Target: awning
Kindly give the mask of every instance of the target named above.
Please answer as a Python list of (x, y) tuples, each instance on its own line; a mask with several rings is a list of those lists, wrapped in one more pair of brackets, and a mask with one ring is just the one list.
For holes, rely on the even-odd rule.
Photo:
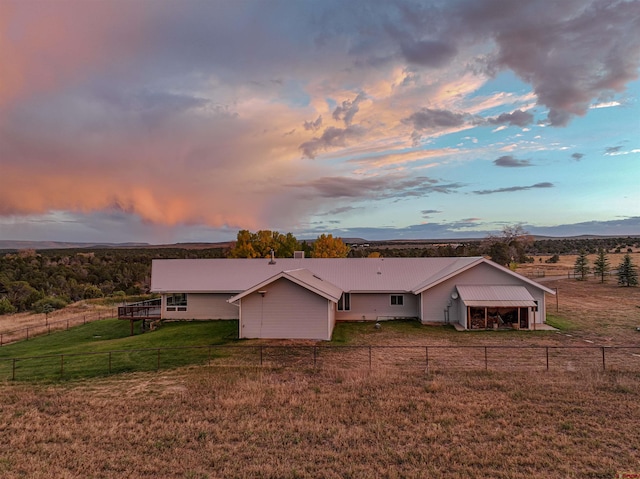
[(469, 307), (533, 307), (537, 306), (536, 302), (527, 289), (523, 286), (514, 286), (490, 285), (486, 286), (468, 285), (456, 285), (460, 298), (465, 305)]

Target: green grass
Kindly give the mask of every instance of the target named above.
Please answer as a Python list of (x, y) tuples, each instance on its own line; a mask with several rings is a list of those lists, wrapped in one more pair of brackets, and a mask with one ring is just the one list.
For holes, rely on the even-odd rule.
[(572, 322), (561, 316), (547, 314), (546, 323), (551, 326), (556, 328), (562, 331), (570, 331), (578, 329)]
[(411, 338), (420, 338), (429, 339), (444, 338), (455, 340), (460, 333), (456, 332), (453, 326), (449, 325), (428, 326), (422, 324), (416, 320), (395, 320), (380, 322), (380, 328), (376, 328), (375, 323), (370, 321), (354, 322), (338, 322), (334, 329), (331, 343), (336, 344), (368, 344), (391, 337), (406, 335)]
[[(29, 358), (16, 361), (15, 378), (19, 380), (49, 380), (93, 377), (120, 372), (153, 370), (159, 368), (171, 368), (192, 364), (201, 364), (209, 359), (209, 345), (218, 345), (227, 343), (237, 338), (237, 321), (181, 322), (163, 324), (161, 328), (151, 332), (130, 336), (130, 326), (128, 321), (110, 319), (91, 323), (62, 331), (5, 346), (0, 349), (0, 380), (13, 378), (13, 361), (8, 358)], [(168, 348), (185, 348), (166, 351), (157, 351)], [(212, 356), (218, 354), (213, 349)]]

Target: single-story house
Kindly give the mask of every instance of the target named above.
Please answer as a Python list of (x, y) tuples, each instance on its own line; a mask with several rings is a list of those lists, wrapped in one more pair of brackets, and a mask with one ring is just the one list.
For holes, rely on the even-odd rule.
[(552, 290), (482, 257), (456, 257), (452, 258), (348, 258), (186, 259), (152, 260), (151, 292), (161, 293), (161, 319), (238, 319), (240, 338), (262, 338), (330, 340), (336, 321), (377, 321), (415, 317), (423, 323), (452, 323), (459, 329), (481, 329), (504, 328), (534, 329), (546, 320), (545, 293), (554, 294)]

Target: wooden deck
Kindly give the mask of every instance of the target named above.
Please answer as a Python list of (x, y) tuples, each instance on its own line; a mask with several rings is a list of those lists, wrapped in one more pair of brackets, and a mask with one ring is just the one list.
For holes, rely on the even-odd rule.
[(136, 305), (122, 306), (118, 307), (118, 320), (129, 320), (131, 328), (131, 335), (134, 335), (134, 321), (142, 321), (161, 320), (161, 306), (158, 304)]

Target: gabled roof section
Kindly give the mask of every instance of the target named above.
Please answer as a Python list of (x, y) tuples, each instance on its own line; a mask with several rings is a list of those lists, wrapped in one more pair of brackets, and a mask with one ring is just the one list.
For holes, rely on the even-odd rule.
[(260, 290), (279, 279), (284, 278), (324, 298), (333, 302), (337, 302), (340, 298), (343, 292), (340, 288), (329, 282), (324, 280), (307, 269), (295, 269), (297, 270), (283, 271), (259, 283), (229, 299), (228, 302), (232, 303), (237, 301), (248, 295)]
[(466, 257), (462, 258), (455, 258), (457, 261), (452, 262), (443, 269), (439, 270), (411, 290), (414, 294), (418, 294), (460, 273), (469, 269), (477, 264), (479, 264), (483, 258), (479, 257)]
[(456, 285), (461, 300), (466, 306), (475, 307), (536, 307), (536, 302), (529, 292), (524, 286), (508, 285)]
[(449, 267), (437, 272), (436, 274), (426, 280), (413, 290), (414, 294), (419, 294), (449, 279), (482, 263), (484, 263), (502, 271), (518, 279), (547, 293), (555, 295), (555, 291), (548, 288), (522, 275), (517, 274), (509, 269), (482, 257), (474, 258), (460, 258), (474, 261), (460, 262), (453, 264)]

